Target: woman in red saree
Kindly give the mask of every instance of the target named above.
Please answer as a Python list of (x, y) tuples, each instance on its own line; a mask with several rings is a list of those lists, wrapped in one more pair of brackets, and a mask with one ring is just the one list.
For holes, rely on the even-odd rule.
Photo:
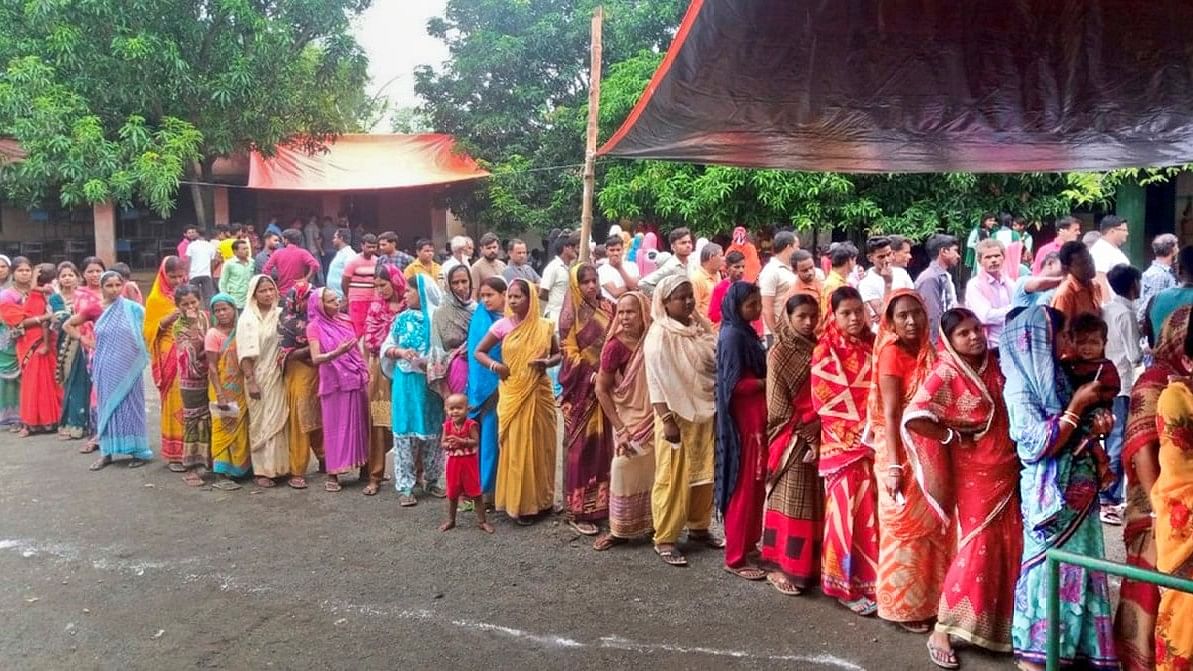
[(871, 383), (873, 338), (862, 299), (856, 289), (846, 286), (834, 291), (829, 297), (830, 314), (826, 316), (823, 334), (812, 353), (812, 397), (814, 407), (821, 420), (819, 471), (826, 484), (825, 523), (821, 575), (822, 590), (859, 615), (873, 615), (877, 609), (875, 589), (877, 576), (878, 534), (877, 507), (872, 451), (862, 441), (867, 418), (867, 402)]
[(559, 379), (563, 389), (562, 404), (565, 423), (563, 444), (566, 452), (565, 483), (565, 502), (571, 526), (581, 534), (593, 536), (600, 532), (596, 524), (608, 519), (610, 471), (614, 451), (612, 426), (600, 407), (594, 387), (601, 353), (614, 312), (613, 304), (602, 296), (595, 266), (586, 263), (573, 266), (570, 275), (569, 293), (559, 320), (560, 345), (563, 356)]
[(904, 410), (934, 365), (936, 357), (929, 338), (927, 311), (922, 300), (914, 290), (902, 289), (889, 295), (881, 315), (875, 352), (875, 368), (868, 412), (871, 431), (870, 442), (875, 451), (880, 539), (877, 597), (879, 618), (897, 623), (910, 633), (925, 634), (931, 631), (941, 593), (941, 587), (955, 547), (955, 539), (949, 527), (939, 523), (911, 474), (906, 451), (899, 432)]
[(0, 304), (0, 314), (8, 327), (18, 333), (15, 350), (20, 369), (19, 411), (22, 428), (19, 435), (23, 437), (35, 434), (55, 431), (61, 417), (62, 391), (56, 380), (57, 362), (57, 350), (54, 331), (49, 327), (52, 318), (48, 302), (49, 287), (56, 275), (56, 268), (50, 264), (43, 264), (34, 269), (27, 259), (17, 257), (13, 264), (13, 287), (6, 290)]
[(174, 298), (174, 290), (187, 280), (187, 267), (178, 256), (168, 256), (163, 259), (146, 302), (143, 334), (150, 356), (153, 379), (160, 395), (161, 413), (161, 455), (171, 472), (186, 473), (188, 469), (184, 464), (184, 406), (181, 393), (179, 366), (173, 331), (173, 324), (181, 315), (177, 309)]
[(951, 309), (942, 315), (939, 359), (903, 413), (902, 438), (920, 491), (939, 528), (951, 534), (957, 524), (961, 535), (956, 554), (945, 576), (936, 616), (937, 622), (928, 644), (932, 662), (945, 669), (959, 666), (950, 642), (950, 635), (986, 649), (1010, 653), (1014, 595), (1023, 549), (1022, 522), (1019, 505), (1019, 459), (1010, 438), (1007, 411), (1001, 392), (1005, 382), (993, 353), (989, 351), (983, 327), (976, 316), (966, 309)]
[(777, 569), (768, 574), (768, 582), (783, 594), (797, 595), (814, 586), (818, 577), (824, 508), (824, 489), (817, 468), (821, 426), (812, 403), (810, 377), (813, 350), (816, 343), (815, 331), (819, 316), (819, 298), (798, 293), (787, 300), (785, 308), (776, 318), (775, 340), (767, 355), (767, 433), (769, 442), (766, 484), (766, 506), (763, 519), (762, 560)]
[[(1127, 564), (1156, 571), (1156, 543), (1153, 512), (1149, 494), (1159, 474), (1160, 435), (1157, 429), (1157, 406), (1160, 395), (1173, 377), (1186, 377), (1193, 374), (1183, 361), (1182, 352), (1191, 306), (1185, 306), (1175, 311), (1165, 320), (1153, 352), (1154, 363), (1139, 376), (1132, 389), (1122, 457), (1127, 486), (1124, 520), (1124, 539)], [(1121, 583), (1119, 604), (1115, 619), (1115, 646), (1124, 671), (1149, 671), (1156, 667), (1154, 635), (1160, 595), (1156, 585), (1125, 579)]]

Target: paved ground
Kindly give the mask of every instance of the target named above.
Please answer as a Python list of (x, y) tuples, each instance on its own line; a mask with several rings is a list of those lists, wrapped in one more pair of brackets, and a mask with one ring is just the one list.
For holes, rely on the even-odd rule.
[[(157, 462), (135, 471), (118, 464), (96, 474), (85, 469), (93, 457), (75, 454), (77, 443), (63, 444), (50, 436), (19, 440), (6, 433), (0, 441), (0, 665), (4, 669), (344, 668), (531, 669), (679, 668), (714, 669), (928, 669), (924, 640), (872, 619), (858, 619), (824, 597), (783, 597), (764, 584), (746, 582), (721, 571), (717, 553), (692, 551), (688, 569), (666, 567), (643, 545), (599, 553), (555, 519), (525, 530), (498, 519), (496, 536), (486, 536), (469, 525), (445, 534), (435, 530), (445, 508), (440, 500), (428, 500), (413, 509), (399, 509), (391, 489), (369, 500), (354, 482), (342, 492), (243, 489), (234, 493), (189, 488)], [(1011, 668), (1007, 658), (962, 650), (965, 669)]]

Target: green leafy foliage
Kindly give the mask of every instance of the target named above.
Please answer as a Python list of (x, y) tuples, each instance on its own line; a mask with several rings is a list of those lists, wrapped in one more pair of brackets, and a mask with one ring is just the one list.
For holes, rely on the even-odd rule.
[(0, 167), (0, 186), (10, 198), (28, 204), (42, 203), (57, 190), (62, 205), (73, 206), (110, 199), (125, 205), (138, 200), (165, 214), (172, 209), (181, 178), (186, 175), (209, 181), (214, 160), (252, 147), (270, 155), (280, 143), (297, 141), (310, 151), (319, 151), (334, 134), (355, 130), (374, 104), (365, 94), (367, 60), (351, 34), (350, 19), (368, 7), (370, 0), (89, 0), (82, 2), (3, 0), (0, 11), (0, 133), (17, 139), (29, 155), (23, 162)]

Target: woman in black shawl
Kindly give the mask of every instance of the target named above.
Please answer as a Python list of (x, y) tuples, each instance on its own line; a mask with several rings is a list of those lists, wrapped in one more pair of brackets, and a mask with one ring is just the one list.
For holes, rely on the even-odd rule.
[(724, 520), (725, 538), (725, 569), (747, 580), (762, 580), (768, 574), (757, 565), (764, 505), (767, 463), (766, 356), (757, 334), (750, 324), (761, 316), (761, 294), (756, 284), (736, 281), (727, 291), (722, 304), (722, 320), (717, 347), (716, 410), (716, 462), (715, 503)]

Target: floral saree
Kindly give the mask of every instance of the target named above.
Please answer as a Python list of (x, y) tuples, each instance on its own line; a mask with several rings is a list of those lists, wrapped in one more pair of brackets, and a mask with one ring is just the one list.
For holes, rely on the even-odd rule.
[[(1193, 579), (1193, 462), (1193, 379), (1182, 377), (1172, 382), (1159, 398), (1157, 421), (1160, 433), (1160, 474), (1151, 492), (1152, 506), (1156, 513), (1155, 530), (1158, 570), (1188, 580)], [(1193, 594), (1168, 589), (1163, 591), (1156, 620), (1155, 662), (1157, 671), (1187, 671), (1193, 664)]]

